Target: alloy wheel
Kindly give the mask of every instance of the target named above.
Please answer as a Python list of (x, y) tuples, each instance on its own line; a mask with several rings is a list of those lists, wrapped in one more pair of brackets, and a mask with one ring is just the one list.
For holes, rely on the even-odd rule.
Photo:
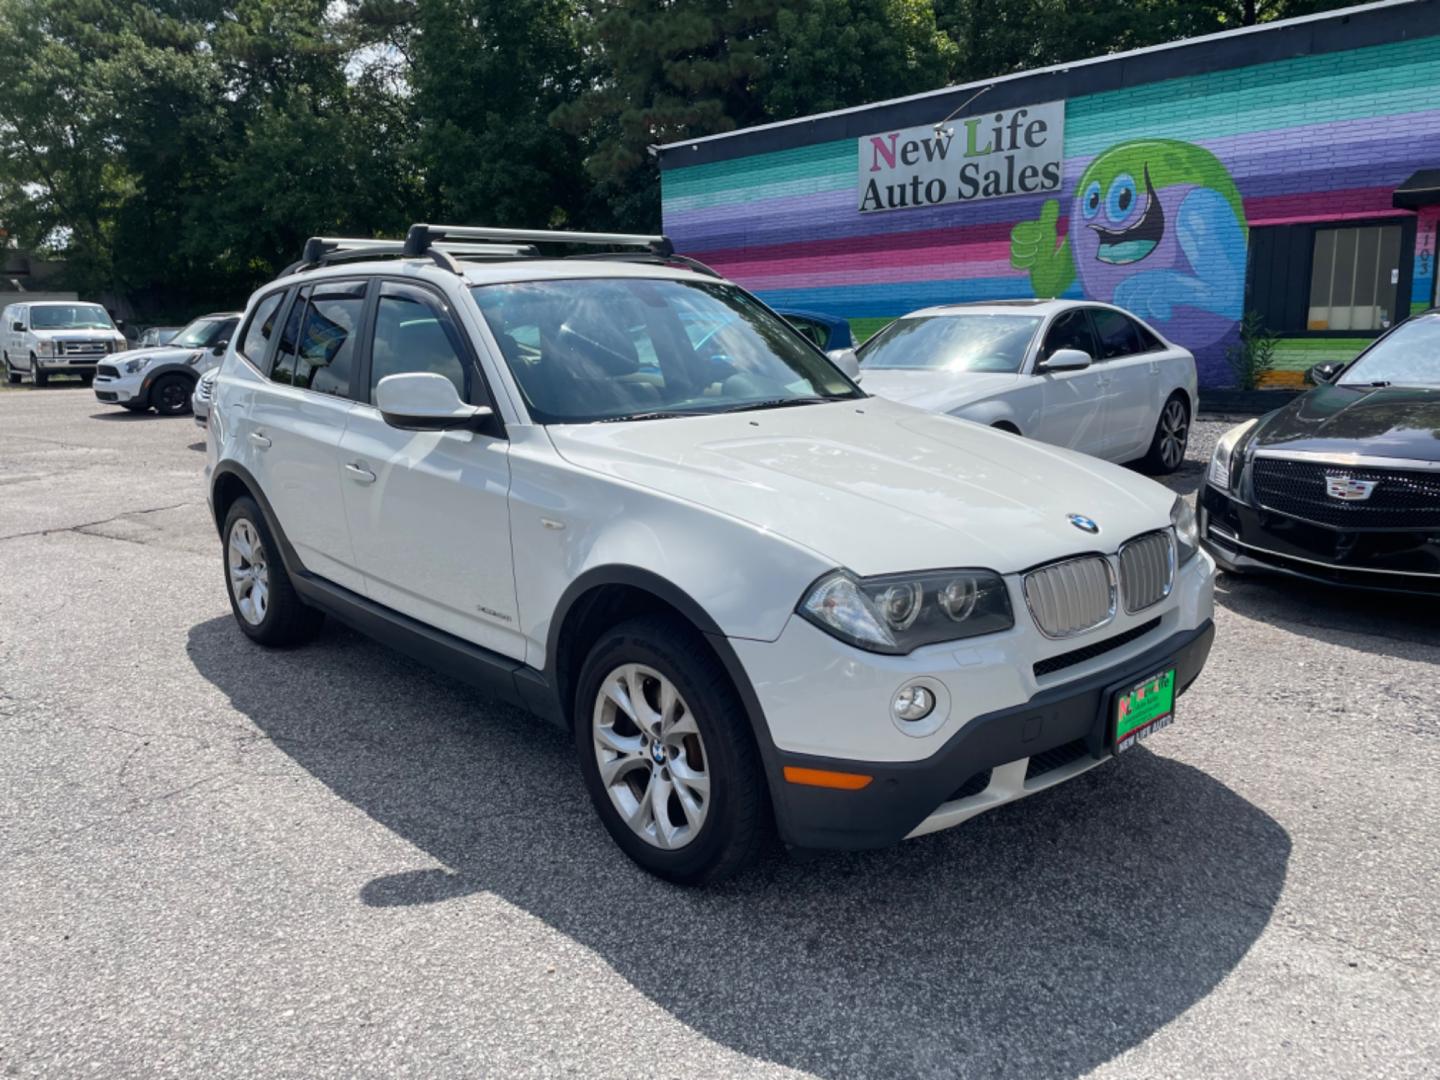
[(173, 412), (182, 409), (189, 394), (187, 387), (177, 380), (168, 380), (159, 386), (159, 404), (162, 411), (167, 412)]
[(636, 835), (657, 848), (671, 850), (685, 847), (699, 834), (708, 814), (711, 796), (708, 760), (694, 715), (672, 681), (652, 668), (639, 664), (626, 664), (613, 669), (601, 683), (593, 711), (592, 732), (600, 779), (618, 813)]
[(1188, 442), (1188, 417), (1184, 405), (1177, 399), (1167, 403), (1161, 418), (1161, 460), (1168, 469), (1177, 469), (1183, 460)]
[(232, 593), (241, 616), (250, 625), (257, 626), (264, 620), (269, 604), (269, 581), (267, 555), (263, 544), (251, 521), (239, 517), (234, 523), (230, 532), (227, 553), (227, 567)]

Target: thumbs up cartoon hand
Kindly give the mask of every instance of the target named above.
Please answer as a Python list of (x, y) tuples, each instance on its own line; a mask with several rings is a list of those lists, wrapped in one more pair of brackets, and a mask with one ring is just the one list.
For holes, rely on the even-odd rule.
[(1032, 292), (1039, 297), (1053, 297), (1061, 295), (1074, 280), (1075, 272), (1068, 238), (1056, 246), (1061, 237), (1057, 228), (1059, 217), (1059, 202), (1050, 198), (1044, 203), (1038, 220), (1018, 223), (1011, 231), (1011, 266), (1018, 270), (1030, 270)]
[(1056, 230), (1059, 214), (1058, 200), (1048, 199), (1043, 205), (1040, 217), (1037, 221), (1028, 221), (1017, 224), (1011, 231), (1011, 265), (1017, 269), (1031, 269), (1040, 259), (1054, 251), (1057, 236)]

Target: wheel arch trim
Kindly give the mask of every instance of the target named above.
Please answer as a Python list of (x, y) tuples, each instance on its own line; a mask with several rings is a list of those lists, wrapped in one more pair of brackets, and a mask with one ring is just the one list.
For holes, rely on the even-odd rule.
[[(535, 672), (537, 686), (543, 685), (567, 725), (572, 723), (570, 703), (564, 700), (563, 684), (558, 667), (560, 635), (577, 602), (593, 590), (609, 585), (625, 586), (648, 593), (680, 613), (701, 633), (719, 660), (741, 700), (772, 794), (783, 784), (783, 763), (769, 730), (759, 698), (728, 637), (704, 607), (683, 589), (652, 571), (626, 564), (609, 564), (588, 569), (569, 584), (556, 604), (547, 633), (544, 673), (527, 668), (524, 673)], [(778, 816), (784, 818), (780, 800), (772, 800)], [(527, 680), (522, 673), (516, 678), (523, 685)], [(780, 825), (783, 835), (785, 826), (782, 819)]]

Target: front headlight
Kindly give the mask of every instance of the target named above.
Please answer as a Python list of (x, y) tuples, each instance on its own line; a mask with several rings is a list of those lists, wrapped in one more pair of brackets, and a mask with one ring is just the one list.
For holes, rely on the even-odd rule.
[(134, 374), (139, 372), (149, 365), (153, 357), (147, 356), (133, 358), (125, 363), (124, 369), (127, 374)]
[(44, 356), (53, 356), (55, 353), (55, 344), (52, 340), (38, 340), (36, 345), (37, 355)]
[(1222, 491), (1229, 491), (1232, 472), (1234, 451), (1245, 435), (1258, 423), (1258, 419), (1252, 419), (1234, 427), (1223, 434), (1217, 442), (1207, 474), (1207, 480), (1213, 486)]
[(1194, 510), (1184, 498), (1177, 497), (1172, 507), (1170, 515), (1176, 538), (1178, 561), (1182, 565), (1197, 554), (1199, 548), (1198, 526)]
[(839, 639), (868, 651), (903, 655), (925, 645), (1003, 631), (1013, 626), (1013, 615), (1003, 578), (991, 571), (977, 568), (857, 578), (844, 571), (831, 572), (813, 585), (797, 609), (804, 618)]

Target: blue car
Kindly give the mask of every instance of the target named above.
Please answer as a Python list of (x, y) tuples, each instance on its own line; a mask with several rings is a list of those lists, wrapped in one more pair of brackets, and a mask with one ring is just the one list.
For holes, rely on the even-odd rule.
[(853, 347), (853, 340), (849, 324), (845, 319), (809, 311), (781, 309), (776, 312), (784, 318), (797, 330), (826, 352)]

